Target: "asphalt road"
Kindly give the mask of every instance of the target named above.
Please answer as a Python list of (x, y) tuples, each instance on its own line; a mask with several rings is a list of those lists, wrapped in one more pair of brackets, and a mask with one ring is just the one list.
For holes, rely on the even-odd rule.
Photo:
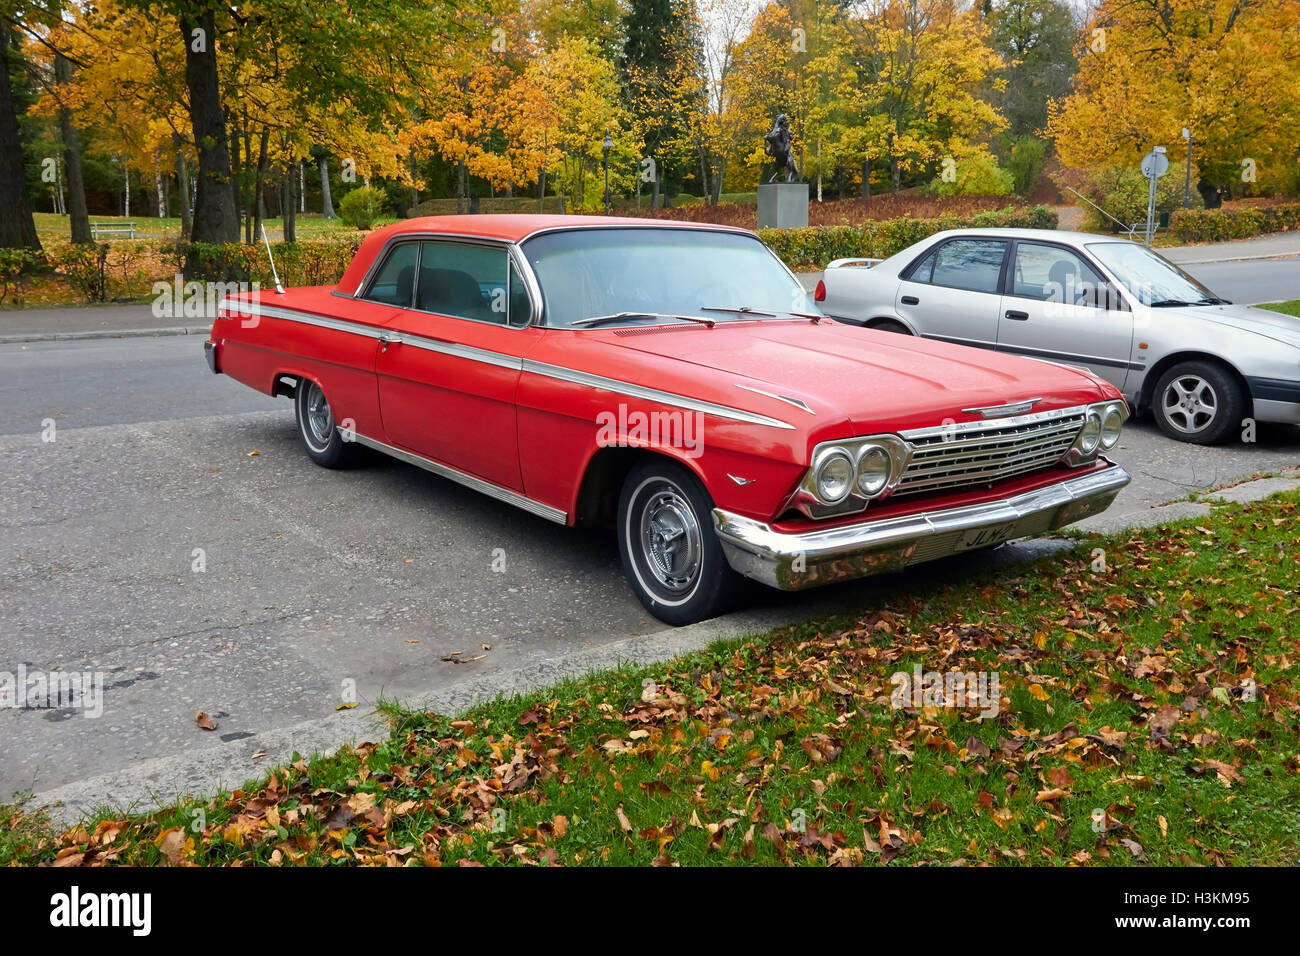
[[(314, 467), (297, 445), (289, 401), (268, 399), (206, 369), (197, 336), (0, 345), (0, 671), (69, 669), (103, 671), (107, 685), (103, 717), (87, 720), (78, 710), (0, 709), (0, 800), (22, 789), (39, 791), (134, 764), (333, 714), (353, 682), (363, 707), (383, 696), (411, 699), (465, 680), (556, 659), (585, 648), (661, 631), (626, 589), (611, 538), (554, 526), (407, 465), (376, 457), (363, 468), (339, 473)], [(1257, 444), (1204, 449), (1168, 441), (1146, 420), (1131, 424), (1116, 456), (1136, 479), (1098, 525), (1193, 491), (1300, 464), (1300, 428), (1262, 428)], [(861, 604), (1035, 552), (1032, 542), (802, 596), (759, 592), (759, 606), (787, 619), (845, 602)], [(195, 728), (198, 709), (218, 719), (214, 734)], [(46, 419), (55, 420), (54, 442), (41, 440)], [(505, 553), (505, 571), (492, 570), (495, 549)]]

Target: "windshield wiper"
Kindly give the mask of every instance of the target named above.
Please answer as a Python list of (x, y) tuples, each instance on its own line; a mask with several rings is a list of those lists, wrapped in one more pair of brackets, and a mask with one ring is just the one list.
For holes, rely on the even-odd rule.
[(626, 311), (608, 315), (592, 317), (577, 320), (569, 323), (569, 328), (584, 327), (590, 327), (620, 321), (632, 319), (659, 319), (666, 318), (703, 324), (710, 328), (715, 325), (714, 320), (699, 317), (649, 312), (634, 312)]
[(790, 316), (819, 322), (826, 316), (792, 311), (768, 311), (756, 309), (746, 306), (736, 308), (712, 307), (702, 307), (702, 311), (715, 311), (746, 315), (758, 315), (771, 317), (784, 316)]
[(1212, 296), (1201, 299), (1197, 304), (1221, 305), (1232, 304), (1231, 301), (1218, 297)]
[(738, 308), (714, 307), (702, 307), (701, 311), (714, 311), (738, 314), (757, 315), (763, 315), (771, 317), (775, 317), (778, 313), (754, 309), (747, 306), (743, 306)]
[(1155, 308), (1174, 307), (1185, 307), (1193, 304), (1186, 301), (1174, 299), (1165, 299), (1151, 302), (1149, 306)]

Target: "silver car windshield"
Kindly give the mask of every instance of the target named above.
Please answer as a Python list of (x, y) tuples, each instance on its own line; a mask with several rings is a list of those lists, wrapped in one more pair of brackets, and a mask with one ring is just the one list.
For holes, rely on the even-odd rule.
[(750, 235), (700, 229), (616, 227), (548, 232), (527, 240), (521, 247), (536, 275), (543, 295), (545, 323), (548, 327), (579, 327), (611, 324), (671, 321), (674, 316), (695, 316), (719, 323), (784, 317), (792, 314), (821, 315), (812, 298), (763, 244)]
[(1111, 271), (1118, 281), (1144, 305), (1151, 306), (1208, 305), (1223, 302), (1207, 288), (1168, 260), (1144, 247), (1131, 242), (1089, 242), (1086, 249)]

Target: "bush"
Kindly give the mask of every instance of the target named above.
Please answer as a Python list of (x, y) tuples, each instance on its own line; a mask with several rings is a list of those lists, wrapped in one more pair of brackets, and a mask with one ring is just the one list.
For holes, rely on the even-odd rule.
[[(1108, 213), (1126, 225), (1146, 222), (1149, 192), (1148, 180), (1137, 167), (1110, 167), (1089, 172), (1079, 190)], [(1156, 208), (1157, 214), (1171, 214), (1183, 204), (1186, 163), (1171, 163), (1165, 175), (1157, 180)], [(1116, 223), (1091, 207), (1085, 206), (1084, 229), (1101, 231), (1119, 231)], [(1193, 191), (1195, 202), (1200, 203), (1199, 195)]]
[(881, 221), (870, 221), (857, 225), (814, 227), (799, 229), (764, 229), (759, 231), (760, 238), (791, 268), (815, 267), (819, 269), (832, 259), (852, 257), (886, 258), (940, 231), (961, 228), (1019, 228), (1056, 229), (1058, 224), (1057, 214), (1049, 207), (1042, 205), (1029, 208), (1009, 206), (1004, 209), (978, 213), (971, 217), (948, 217), (932, 219), (899, 218)]
[(54, 268), (65, 275), (73, 289), (83, 298), (91, 302), (102, 302), (108, 300), (108, 270), (107, 261), (109, 246), (106, 242), (97, 245), (71, 244), (55, 248), (49, 254), (49, 261)]
[(963, 196), (982, 195), (1001, 196), (1010, 194), (1015, 189), (1012, 173), (1000, 167), (996, 159), (989, 154), (969, 156), (957, 162), (955, 168), (956, 179), (950, 183), (938, 177), (929, 184), (926, 191), (929, 195), (946, 196)]
[(338, 204), (338, 212), (341, 220), (359, 230), (370, 230), (376, 219), (385, 213), (387, 197), (384, 191), (370, 186), (362, 186), (349, 191)]
[[(274, 288), (274, 277), (264, 244), (229, 243), (225, 244), (192, 243), (182, 247), (186, 250), (184, 275), (187, 280), (202, 280), (219, 282), (256, 283), (265, 288)], [(361, 243), (359, 239), (346, 240), (321, 240), (292, 243), (277, 242), (271, 246), (281, 283), (286, 286), (332, 284), (337, 282), (351, 261)]]
[(34, 250), (22, 248), (0, 248), (0, 305), (9, 300), (18, 305), (22, 305), (22, 277), (26, 274), (48, 267), (46, 257), (41, 253)]
[(1246, 238), (1263, 234), (1300, 229), (1300, 202), (1288, 202), (1271, 205), (1236, 206), (1211, 210), (1178, 210), (1173, 213), (1170, 224), (1170, 233), (1183, 242), (1207, 242)]
[(1036, 187), (1044, 169), (1047, 149), (1046, 141), (1030, 136), (1023, 136), (1015, 139), (1012, 143), (1007, 160), (1007, 169), (1012, 177), (1014, 193), (1019, 196), (1028, 196)]

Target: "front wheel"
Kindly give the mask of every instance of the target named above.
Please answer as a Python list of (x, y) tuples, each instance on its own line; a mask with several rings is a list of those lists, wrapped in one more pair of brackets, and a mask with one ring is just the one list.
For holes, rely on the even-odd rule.
[(1244, 417), (1246, 401), (1242, 388), (1222, 367), (1208, 362), (1194, 361), (1178, 364), (1163, 374), (1156, 385), (1153, 397), (1153, 412), (1159, 427), (1167, 436), (1186, 442), (1208, 445), (1220, 442), (1235, 428), (1239, 427)]
[(345, 441), (335, 422), (333, 412), (319, 383), (301, 378), (295, 391), (295, 410), (300, 441), (310, 458), (319, 465), (330, 468), (341, 468), (348, 464), (355, 449), (353, 445)]
[(634, 467), (625, 480), (620, 497), (617, 523), (619, 548), (625, 575), (640, 601), (657, 618), (671, 625), (684, 625), (712, 617), (727, 610), (736, 598), (740, 577), (729, 567), (712, 524), (712, 501), (698, 479), (682, 466), (668, 460), (648, 461)]

